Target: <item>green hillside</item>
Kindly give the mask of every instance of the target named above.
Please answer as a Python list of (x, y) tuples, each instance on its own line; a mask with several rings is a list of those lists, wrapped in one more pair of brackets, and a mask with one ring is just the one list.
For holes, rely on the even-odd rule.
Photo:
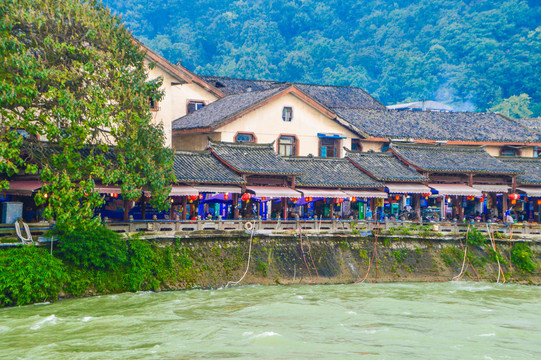
[[(359, 86), (364, 88), (385, 104), (424, 99), (433, 99), (453, 104), (463, 110), (483, 111), (502, 103), (504, 99), (525, 94), (522, 107), (526, 106), (537, 116), (541, 115), (541, 8), (539, 0), (465, 1), (436, 0), (396, 1), (370, 0), (237, 0), (158, 1), (134, 0), (104, 1), (121, 18), (138, 38), (173, 62), (182, 60), (182, 64), (199, 74), (326, 84)], [(511, 111), (510, 115), (523, 116), (529, 111)]]

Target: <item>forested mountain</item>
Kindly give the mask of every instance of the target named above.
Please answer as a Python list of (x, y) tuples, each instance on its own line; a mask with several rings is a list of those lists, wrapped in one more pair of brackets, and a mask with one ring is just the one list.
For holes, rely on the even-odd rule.
[(181, 60), (183, 65), (199, 74), (324, 84), (361, 86), (385, 104), (424, 99), (432, 99), (450, 103), (462, 109), (483, 111), (501, 104), (504, 99), (525, 94), (523, 98), (535, 117), (541, 115), (541, 5), (539, 0), (329, 0), (192, 0), (188, 1), (104, 0), (105, 4), (122, 17), (135, 36), (173, 62)]

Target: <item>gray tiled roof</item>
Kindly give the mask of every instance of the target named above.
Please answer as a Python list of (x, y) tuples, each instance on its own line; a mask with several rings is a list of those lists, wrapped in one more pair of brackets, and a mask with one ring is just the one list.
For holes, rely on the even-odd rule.
[(494, 113), (442, 112), (398, 110), (338, 109), (334, 111), (342, 118), (373, 137), (398, 138), (406, 138), (436, 140), (483, 141), (528, 142), (538, 142), (538, 134), (514, 121)]
[(305, 84), (292, 84), (297, 88), (309, 95), (323, 105), (333, 110), (342, 108), (351, 109), (375, 109), (384, 110), (385, 106), (375, 99), (363, 89), (354, 87), (317, 85)]
[(379, 181), (390, 182), (394, 181), (405, 182), (427, 182), (429, 179), (406, 165), (390, 152), (383, 153), (365, 152), (348, 152), (346, 155), (349, 160)]
[[(50, 162), (52, 156), (62, 153), (63, 148), (57, 144), (44, 141), (24, 141), (22, 147), (24, 154), (34, 163), (41, 167)], [(81, 148), (74, 151), (74, 152), (79, 154), (83, 159), (91, 155), (91, 154), (103, 156), (106, 161), (115, 161), (117, 156), (117, 150), (113, 147), (108, 146), (106, 151), (101, 150), (98, 146), (85, 145)]]
[(357, 168), (350, 162), (347, 159), (327, 158), (301, 157), (284, 159), (293, 167), (302, 171), (304, 173), (296, 178), (296, 184), (300, 186), (305, 186), (331, 188), (373, 188), (384, 187), (384, 184), (370, 177)]
[(419, 169), (432, 173), (477, 173), (500, 174), (516, 174), (522, 172), (490, 155), (481, 147), (451, 146), (444, 146), (420, 144), (398, 144), (394, 143), (389, 147), (397, 156), (407, 163)]
[(228, 95), (244, 93), (249, 89), (252, 91), (260, 91), (282, 86), (292, 85), (310, 96), (323, 105), (330, 109), (339, 108), (385, 109), (385, 106), (375, 99), (363, 89), (356, 87), (321, 85), (294, 83), (289, 83), (274, 81), (258, 80), (236, 79), (226, 77), (210, 76), (200, 76), (205, 80)]
[(276, 175), (298, 175), (302, 172), (295, 168), (288, 163), (274, 151), (272, 144), (238, 144), (228, 143), (210, 142), (209, 147), (213, 154), (223, 162), (240, 173), (247, 174)]
[(194, 152), (176, 151), (174, 159), (174, 164), (173, 168), (177, 182), (181, 183), (216, 184), (241, 184), (245, 182), (243, 178), (230, 169), (213, 156), (210, 152)]
[(539, 138), (541, 141), (541, 117), (537, 117), (539, 118), (528, 118), (517, 120), (520, 124), (538, 133), (539, 134)]
[(192, 113), (175, 120), (172, 123), (172, 130), (200, 128), (204, 128), (218, 125), (241, 112), (271, 97), (284, 89), (283, 87), (276, 87), (268, 90), (251, 92), (228, 96), (211, 103)]
[(520, 184), (541, 185), (541, 159), (539, 158), (510, 157), (499, 157), (498, 159), (503, 162), (517, 169), (524, 171), (524, 174), (518, 175), (517, 178), (518, 183)]
[(278, 86), (282, 86), (285, 84), (282, 82), (259, 80), (237, 79), (225, 77), (213, 76), (199, 76), (204, 80), (223, 92), (224, 94), (228, 95), (232, 95), (244, 93), (248, 92), (249, 88), (252, 91), (261, 91), (270, 89)]

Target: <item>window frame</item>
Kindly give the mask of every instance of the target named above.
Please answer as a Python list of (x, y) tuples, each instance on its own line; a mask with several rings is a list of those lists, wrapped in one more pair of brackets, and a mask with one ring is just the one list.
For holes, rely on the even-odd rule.
[[(340, 158), (341, 156), (340, 147), (341, 149), (342, 140), (341, 138), (321, 137), (319, 140), (318, 149), (319, 153), (319, 157), (330, 158)], [(326, 150), (325, 151), (325, 156), (323, 156), (323, 153), (322, 148), (324, 147), (323, 144), (326, 140), (332, 140), (333, 142), (334, 156), (329, 156), (328, 153), (327, 148), (328, 150), (329, 145), (325, 145)]]
[[(520, 157), (521, 155), (521, 151), (518, 149), (511, 147), (507, 146), (503, 146), (500, 150), (500, 156), (511, 157)], [(509, 155), (503, 153), (508, 152), (511, 151), (513, 152), (513, 155)]]
[[(186, 113), (187, 115), (192, 113), (198, 110), (207, 105), (205, 101), (203, 100), (192, 99), (188, 99), (186, 103)], [(191, 103), (196, 104), (196, 109), (190, 112), (190, 105), (193, 104)], [(197, 104), (199, 104), (202, 106), (198, 107), (197, 108)]]
[[(236, 133), (233, 139), (235, 143), (239, 143), (240, 144), (245, 143), (249, 143), (249, 144), (253, 143), (253, 144), (257, 143), (257, 139), (256, 135), (252, 132), (246, 132), (240, 131)], [(250, 141), (238, 141), (238, 139), (237, 139), (239, 135), (248, 135), (250, 136), (252, 140)]]
[[(279, 134), (279, 135), (276, 141), (276, 152), (281, 156), (287, 157), (294, 156), (298, 156), (299, 152), (299, 141), (297, 136), (293, 134)], [(283, 155), (280, 153), (280, 149), (281, 145), (288, 146), (288, 145), (292, 147), (292, 154), (290, 155)], [(292, 144), (287, 143), (283, 143), (280, 141), (283, 137), (286, 138), (284, 137), (292, 138), (293, 140)]]
[[(351, 141), (351, 150), (354, 151), (358, 151), (362, 152), (363, 148), (361, 141), (361, 139), (356, 138), (352, 138)], [(355, 145), (358, 148), (354, 148)]]
[[(282, 120), (285, 122), (292, 122), (293, 118), (293, 107), (291, 106), (284, 106), (282, 110)], [(289, 118), (287, 118), (286, 114), (288, 113), (289, 111)]]

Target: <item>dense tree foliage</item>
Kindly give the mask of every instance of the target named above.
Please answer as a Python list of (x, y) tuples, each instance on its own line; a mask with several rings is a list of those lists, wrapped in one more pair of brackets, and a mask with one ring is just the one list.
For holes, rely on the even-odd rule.
[[(159, 97), (160, 81), (148, 81), (143, 61), (144, 55), (120, 21), (111, 15), (109, 10), (95, 0), (5, 0), (0, 3), (0, 96), (0, 188), (9, 186), (5, 175), (37, 171), (37, 167), (28, 162), (29, 152), (36, 155), (45, 185), (36, 198), (38, 203), (46, 203), (45, 217), (56, 219), (58, 223), (70, 226), (92, 217), (94, 208), (102, 203), (102, 197), (93, 191), (96, 179), (108, 183), (120, 183), (124, 197), (133, 200), (140, 196), (144, 186), (152, 192), (153, 206), (165, 208), (171, 179), (172, 157), (171, 151), (164, 148), (163, 130), (152, 125), (148, 101), (149, 97)], [(46, 146), (36, 140), (40, 138), (49, 140)]]
[(467, 110), (486, 110), (512, 96), (526, 94), (531, 97), (531, 109), (537, 116), (541, 114), (541, 86), (538, 72), (541, 67), (541, 7), (539, 1), (529, 0), (452, 0), (326, 0), (235, 0), (163, 1), (119, 0), (104, 2), (122, 16), (134, 35), (172, 61), (182, 60), (183, 64), (201, 74), (341, 85), (361, 86), (385, 104), (424, 99), (434, 99), (451, 103)]

